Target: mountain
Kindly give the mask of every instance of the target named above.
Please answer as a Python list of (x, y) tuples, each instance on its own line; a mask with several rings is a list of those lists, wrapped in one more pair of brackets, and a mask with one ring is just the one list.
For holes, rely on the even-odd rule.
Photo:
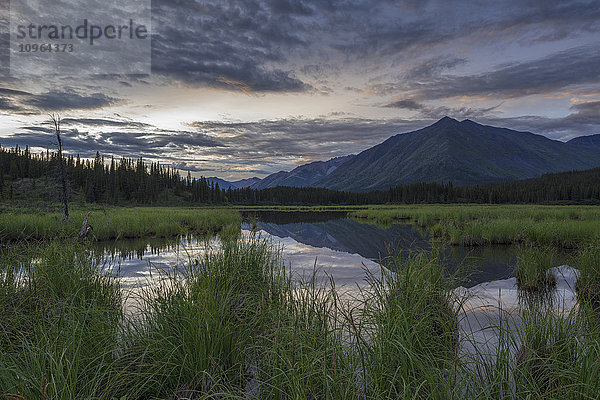
[(597, 135), (591, 135), (578, 137), (570, 140), (567, 143), (571, 144), (588, 146), (599, 147), (600, 147), (600, 134), (595, 134)]
[(470, 120), (458, 121), (447, 116), (432, 125), (416, 131), (395, 135), (382, 143), (366, 150), (348, 160), (326, 176), (314, 182), (313, 186), (345, 191), (365, 191), (418, 182), (452, 182), (456, 185), (469, 185), (523, 179), (539, 176), (545, 173), (589, 169), (600, 165), (600, 148), (574, 143), (566, 143), (549, 139), (540, 135), (478, 124)]
[(233, 189), (239, 189), (249, 187), (256, 183), (260, 181), (260, 179), (256, 177), (235, 181), (228, 181), (215, 177), (209, 177), (211, 178), (206, 178), (210, 185), (214, 183), (218, 184), (220, 188), (226, 190), (230, 188)]
[(289, 172), (281, 171), (268, 176), (251, 186), (252, 189), (262, 189), (279, 186), (303, 187), (314, 186), (315, 182), (326, 177), (342, 165), (353, 158), (354, 154), (349, 156), (334, 158), (328, 161), (318, 161), (298, 167)]

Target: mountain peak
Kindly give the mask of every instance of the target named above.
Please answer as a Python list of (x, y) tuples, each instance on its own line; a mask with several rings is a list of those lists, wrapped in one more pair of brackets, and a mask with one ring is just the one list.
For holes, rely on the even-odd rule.
[(449, 125), (458, 124), (459, 122), (459, 121), (453, 118), (446, 116), (445, 116), (442, 118), (433, 125), (439, 126), (442, 125)]

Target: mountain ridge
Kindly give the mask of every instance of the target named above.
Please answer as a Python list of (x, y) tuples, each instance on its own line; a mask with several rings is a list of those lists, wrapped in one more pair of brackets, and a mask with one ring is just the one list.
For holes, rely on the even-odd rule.
[(589, 146), (600, 147), (600, 134), (593, 134), (595, 135), (580, 136), (572, 139), (567, 142), (573, 144)]
[(262, 189), (279, 186), (304, 187), (309, 187), (314, 185), (314, 183), (330, 174), (346, 162), (353, 158), (354, 154), (346, 156), (333, 158), (327, 161), (317, 161), (299, 166), (288, 172), (282, 171), (269, 175), (251, 186), (252, 189)]
[(206, 179), (209, 184), (218, 184), (221, 189), (229, 190), (229, 188), (234, 189), (240, 189), (249, 187), (262, 179), (255, 177), (234, 181), (229, 181), (216, 177), (210, 177)]
[(469, 119), (461, 121), (445, 116), (433, 124), (414, 131), (397, 134), (376, 145), (357, 154), (304, 164), (289, 171), (279, 171), (253, 183), (250, 188), (258, 190), (280, 186), (303, 187), (322, 187), (328, 189), (357, 192), (375, 190), (386, 190), (391, 187), (419, 182), (452, 182), (458, 186), (463, 186), (519, 180), (538, 177), (543, 174), (588, 169), (600, 166), (600, 135), (581, 136), (566, 142), (557, 141), (534, 133), (480, 124)]
[(531, 178), (547, 173), (586, 169), (600, 166), (600, 149), (556, 141), (537, 134), (479, 124), (470, 120), (458, 121), (447, 116), (431, 125), (415, 131), (394, 135), (383, 142), (361, 152), (340, 168), (314, 184), (314, 186), (337, 190), (355, 191), (384, 190), (395, 186), (419, 182), (452, 182), (457, 185), (471, 185)]

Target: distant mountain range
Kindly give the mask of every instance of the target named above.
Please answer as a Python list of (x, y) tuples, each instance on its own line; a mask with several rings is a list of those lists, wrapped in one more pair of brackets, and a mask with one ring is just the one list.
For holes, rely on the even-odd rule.
[(256, 183), (262, 179), (256, 177), (235, 181), (228, 181), (215, 177), (209, 177), (211, 178), (206, 178), (209, 184), (218, 184), (219, 188), (227, 190), (228, 188), (235, 189), (239, 189), (249, 187)]
[(304, 187), (309, 186), (348, 191), (386, 190), (390, 187), (418, 182), (452, 182), (458, 186), (517, 180), (531, 178), (547, 173), (589, 169), (600, 166), (600, 135), (578, 137), (566, 143), (550, 139), (540, 135), (478, 124), (470, 120), (458, 121), (447, 116), (432, 125), (416, 131), (396, 135), (379, 144), (358, 154), (310, 163), (296, 168), (289, 172), (280, 171), (250, 185), (254, 190), (280, 186)]
[(282, 171), (268, 176), (250, 187), (253, 189), (262, 189), (279, 186), (304, 187), (315, 186), (316, 183), (325, 178), (355, 156), (350, 154), (349, 156), (334, 158), (328, 161), (319, 161), (310, 163), (296, 168), (289, 172)]

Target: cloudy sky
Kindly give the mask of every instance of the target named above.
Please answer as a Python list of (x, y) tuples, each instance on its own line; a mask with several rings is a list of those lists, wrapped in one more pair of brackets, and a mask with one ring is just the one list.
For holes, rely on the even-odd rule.
[(152, 0), (151, 71), (150, 75), (61, 75), (0, 78), (0, 146), (9, 147), (16, 145), (46, 148), (54, 145), (47, 114), (58, 113), (63, 117), (65, 149), (88, 157), (98, 151), (106, 155), (143, 157), (171, 164), (199, 175), (236, 179), (265, 175), (309, 162), (359, 152), (395, 134), (427, 126), (444, 115), (538, 133), (559, 141), (600, 132), (600, 1), (494, 0), (436, 1), (304, 0)]

